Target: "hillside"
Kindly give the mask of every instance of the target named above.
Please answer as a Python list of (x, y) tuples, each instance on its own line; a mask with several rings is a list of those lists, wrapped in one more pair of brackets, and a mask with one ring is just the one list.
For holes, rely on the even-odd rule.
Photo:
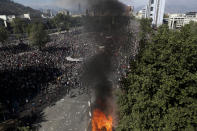
[(20, 4), (14, 2), (10, 0), (0, 0), (0, 15), (20, 15), (25, 13), (29, 13), (34, 16), (36, 16), (40, 15), (40, 12), (29, 7), (26, 7)]

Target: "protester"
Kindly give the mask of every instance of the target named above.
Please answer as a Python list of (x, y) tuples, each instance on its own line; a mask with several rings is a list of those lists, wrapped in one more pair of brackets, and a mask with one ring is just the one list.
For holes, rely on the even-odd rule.
[[(99, 49), (100, 42), (95, 39), (98, 33), (82, 33), (81, 29), (77, 30), (63, 34), (54, 35), (50, 36), (51, 40), (42, 51), (32, 49), (30, 50), (26, 50), (20, 49), (24, 47), (13, 48), (6, 50), (0, 49), (0, 88), (1, 94), (0, 96), (1, 102), (6, 103), (9, 101), (8, 107), (9, 107), (11, 113), (16, 113), (21, 110), (28, 109), (34, 112), (40, 107), (46, 105), (50, 105), (54, 101), (58, 99), (64, 95), (72, 96), (81, 95), (89, 92), (88, 89), (83, 86), (81, 79), (82, 79), (84, 70), (85, 70), (84, 65), (85, 61), (93, 56), (98, 53)], [(116, 75), (115, 75), (117, 82), (121, 82), (121, 76), (126, 75), (125, 72), (129, 69), (128, 64), (129, 65), (127, 57), (122, 53), (123, 47), (113, 54), (118, 62), (117, 69)], [(66, 59), (68, 56), (75, 59), (79, 58), (83, 58), (84, 62), (76, 61), (78, 62), (70, 61)], [(73, 95), (72, 89), (76, 89), (78, 91)]]

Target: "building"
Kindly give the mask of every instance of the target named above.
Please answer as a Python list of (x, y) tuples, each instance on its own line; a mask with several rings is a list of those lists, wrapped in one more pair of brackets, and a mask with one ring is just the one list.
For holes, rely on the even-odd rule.
[(185, 16), (185, 14), (170, 14), (169, 16), (168, 25), (170, 29), (177, 29), (183, 26), (184, 26)]
[(4, 21), (4, 26), (7, 27), (8, 27), (8, 23), (10, 23), (16, 18), (26, 19), (31, 20), (30, 14), (24, 14), (22, 15), (17, 16), (13, 15), (0, 15), (0, 19)]
[(31, 20), (30, 14), (25, 14), (18, 16), (18, 18), (27, 19)]
[(54, 15), (55, 17), (57, 13), (58, 12), (52, 9), (40, 9), (41, 13), (42, 11), (41, 17), (44, 18), (54, 18)]
[(7, 27), (7, 20), (8, 20), (6, 15), (0, 15), (0, 19), (4, 21), (4, 26)]
[(67, 10), (66, 9), (58, 11), (58, 14), (69, 15), (70, 15), (70, 12)]
[(154, 27), (158, 27), (163, 24), (164, 15), (165, 7), (165, 1), (167, 0), (149, 0), (148, 5), (137, 13), (136, 15), (137, 16), (135, 17), (139, 19), (146, 18), (152, 19), (152, 26)]
[(165, 8), (165, 0), (149, 0), (148, 7), (147, 5), (146, 12), (147, 18), (151, 18), (152, 20), (152, 25), (158, 27), (163, 24), (163, 20)]
[(147, 18), (147, 8), (143, 8), (143, 9), (137, 12), (136, 17), (138, 19)]
[(189, 12), (185, 14), (185, 16), (184, 25), (189, 24), (191, 21), (196, 22), (197, 22), (197, 12)]
[(169, 16), (168, 25), (170, 29), (178, 29), (184, 26), (185, 25), (190, 23), (191, 21), (196, 22), (197, 22), (197, 12), (189, 12), (185, 14), (170, 14)]

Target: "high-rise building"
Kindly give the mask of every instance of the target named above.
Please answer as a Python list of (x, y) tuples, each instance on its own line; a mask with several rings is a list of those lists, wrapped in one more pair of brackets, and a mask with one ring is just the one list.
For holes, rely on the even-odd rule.
[(158, 27), (163, 24), (163, 20), (165, 7), (165, 0), (149, 0), (149, 2), (147, 8), (147, 18), (151, 18), (152, 20), (153, 27), (154, 26)]

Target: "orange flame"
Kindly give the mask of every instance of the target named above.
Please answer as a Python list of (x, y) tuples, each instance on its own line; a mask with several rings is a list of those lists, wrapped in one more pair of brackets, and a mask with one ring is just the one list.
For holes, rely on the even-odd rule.
[(106, 116), (103, 112), (98, 109), (95, 109), (93, 113), (92, 124), (92, 131), (112, 131), (112, 123), (113, 121), (111, 116)]

